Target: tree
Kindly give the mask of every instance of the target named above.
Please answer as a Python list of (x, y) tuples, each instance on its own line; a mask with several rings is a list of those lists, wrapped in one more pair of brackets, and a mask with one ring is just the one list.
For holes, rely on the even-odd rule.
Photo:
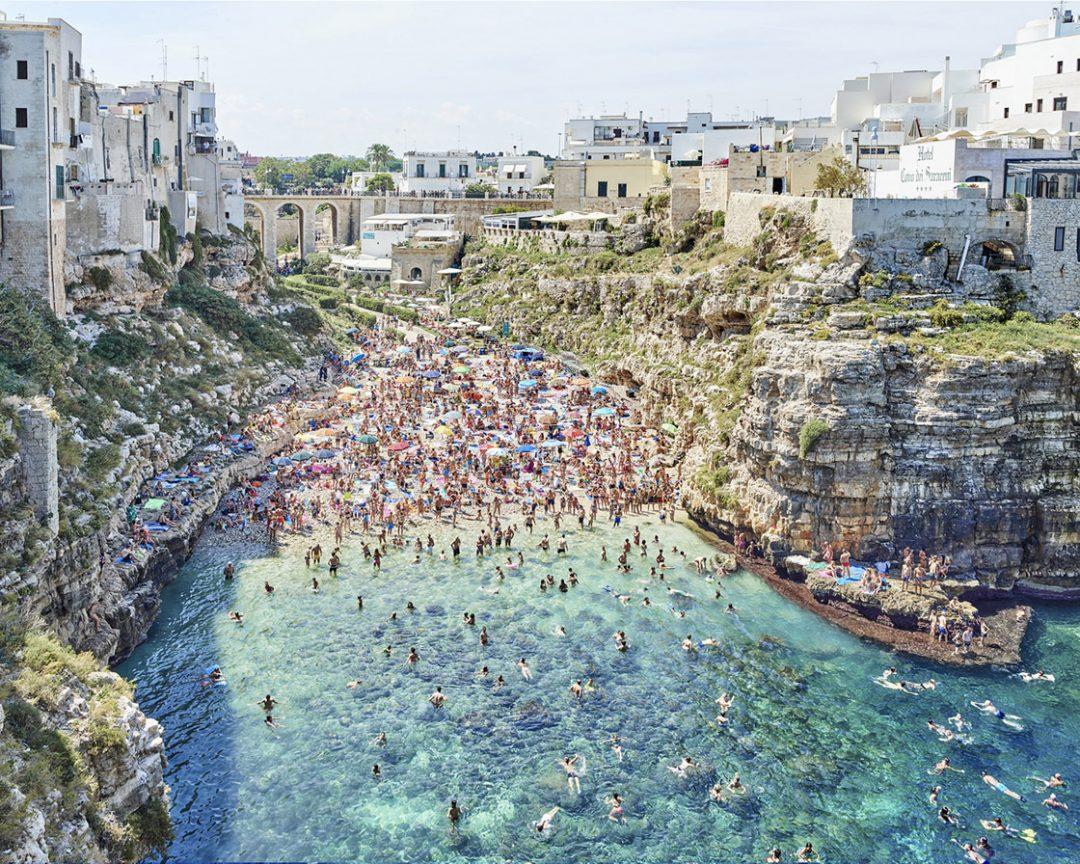
[(837, 155), (830, 162), (818, 164), (815, 189), (829, 193), (829, 197), (852, 197), (856, 194), (866, 190), (866, 181), (862, 172), (842, 156)]
[(381, 172), (367, 179), (365, 190), (370, 193), (378, 194), (394, 191), (395, 185), (393, 177), (389, 173)]
[(313, 177), (317, 179), (326, 179), (330, 177), (332, 168), (338, 157), (330, 153), (317, 153), (308, 158), (307, 163)]
[(289, 172), (292, 166), (284, 160), (276, 157), (264, 157), (258, 163), (253, 170), (254, 181), (261, 187), (268, 187), (276, 191), (282, 191), (284, 184), (283, 175)]
[(389, 146), (375, 143), (369, 146), (365, 156), (372, 170), (378, 171), (382, 171), (387, 169), (391, 160), (395, 158), (393, 152)]
[(490, 184), (482, 182), (469, 183), (465, 188), (465, 198), (482, 198), (486, 196), (493, 196), (497, 195), (497, 189)]

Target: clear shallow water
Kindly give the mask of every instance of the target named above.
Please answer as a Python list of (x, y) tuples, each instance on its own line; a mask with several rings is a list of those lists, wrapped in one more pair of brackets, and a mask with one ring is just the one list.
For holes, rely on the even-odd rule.
[[(238, 546), (220, 547), (209, 533), (166, 595), (150, 637), (118, 671), (137, 680), (139, 702), (166, 727), (176, 838), (170, 855), (183, 860), (655, 862), (760, 860), (775, 845), (788, 857), (810, 839), (828, 862), (936, 862), (962, 859), (950, 836), (972, 841), (982, 832), (977, 820), (1002, 815), (1010, 825), (1037, 829), (1037, 845), (990, 835), (1001, 861), (1077, 861), (1079, 799), (1065, 791), (1073, 813), (1050, 813), (1030, 776), (1060, 772), (1080, 786), (1076, 717), (1080, 715), (1080, 613), (1042, 607), (1025, 666), (1055, 672), (1058, 682), (1023, 684), (996, 672), (956, 672), (903, 658), (853, 638), (784, 600), (748, 573), (723, 580), (724, 601), (713, 600), (713, 586), (668, 556), (667, 583), (699, 598), (679, 603), (687, 617), (674, 617), (662, 585), (652, 584), (653, 608), (638, 603), (648, 565), (637, 557), (630, 576), (618, 575), (613, 559), (632, 527), (569, 533), (570, 553), (564, 562), (518, 534), (526, 565), (499, 585), (493, 568), (506, 557), (472, 558), (473, 522), (464, 529), (460, 564), (393, 551), (376, 577), (357, 548), (347, 548), (339, 579), (319, 573), (322, 591), (314, 594), (298, 550), (240, 561)], [(705, 540), (683, 527), (640, 520), (643, 535), (688, 550), (688, 560), (711, 551)], [(941, 744), (924, 726), (928, 717), (942, 723), (959, 709), (974, 723), (972, 744)], [(885, 690), (870, 680), (891, 664), (908, 680), (938, 679), (939, 689), (916, 697)], [(1022, 717), (1026, 730), (1013, 733), (967, 705), (984, 697)], [(751, 793), (719, 806), (707, 798), (711, 783), (737, 772)], [(571, 752), (585, 757), (581, 796), (570, 795), (557, 759)], [(942, 801), (961, 814), (962, 829), (941, 825), (926, 795), (935, 782), (944, 782)], [(537, 591), (542, 574), (564, 575), (572, 565), (583, 580), (567, 594)], [(724, 689), (737, 695), (728, 729), (717, 731), (713, 701)], [(708, 769), (694, 781), (682, 781), (666, 770), (688, 753)], [(1029, 799), (1019, 804), (987, 788), (979, 777), (984, 768)], [(684, 635), (721, 638), (724, 646), (689, 656), (679, 648)], [(555, 804), (563, 808), (550, 837), (536, 837), (530, 824)], [(275, 712), (281, 731), (266, 729), (258, 702), (267, 691), (283, 702)], [(603, 798), (615, 790), (625, 798), (627, 822), (612, 824)], [(228, 687), (201, 688), (198, 673), (219, 663), (229, 679)], [(444, 813), (452, 796), (466, 809), (460, 833), (450, 833)], [(967, 773), (932, 778), (926, 769), (946, 754)], [(577, 702), (566, 689), (575, 678), (592, 676), (598, 691)], [(484, 664), (508, 682), (500, 692), (475, 674)], [(624, 738), (625, 758), (619, 762), (606, 743), (612, 731)], [(438, 684), (450, 699), (440, 712), (425, 701)], [(610, 636), (626, 629), (633, 649), (620, 655)], [(238, 560), (238, 577), (227, 584), (219, 574), (226, 560)], [(639, 592), (625, 608), (602, 588)], [(535, 676), (526, 683), (514, 665), (526, 656)], [(413, 645), (423, 660), (411, 669), (403, 661)], [(227, 621), (230, 608), (246, 614), (243, 628)], [(461, 624), (465, 609), (477, 613), (475, 629)], [(612, 563), (599, 564), (599, 544), (606, 543)], [(485, 624), (493, 641), (483, 649), (477, 638)], [(271, 599), (261, 592), (264, 578), (278, 589)], [(371, 743), (380, 730), (389, 736), (385, 749)], [(369, 769), (378, 761), (384, 777), (374, 782)]]

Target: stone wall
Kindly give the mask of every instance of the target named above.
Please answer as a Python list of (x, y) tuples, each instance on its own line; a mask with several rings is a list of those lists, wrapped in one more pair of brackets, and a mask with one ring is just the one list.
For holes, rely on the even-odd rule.
[(724, 241), (730, 244), (740, 246), (750, 245), (761, 230), (760, 214), (764, 209), (785, 210), (804, 216), (818, 235), (829, 240), (838, 254), (842, 254), (851, 246), (854, 235), (854, 199), (836, 198), (837, 199), (765, 195), (744, 192), (731, 194), (725, 216)]
[[(1051, 316), (1080, 310), (1080, 200), (1058, 199), (1028, 199), (1027, 225), (1025, 250), (1031, 259), (1031, 286), (1027, 299), (1037, 314)], [(1056, 230), (1063, 227), (1062, 250), (1054, 250)]]
[(525, 251), (536, 249), (551, 254), (565, 252), (571, 249), (576, 253), (590, 254), (614, 248), (616, 235), (610, 232), (594, 231), (522, 230), (507, 228), (494, 228), (484, 227), (481, 231), (481, 238), (488, 243), (513, 247)]
[(67, 204), (67, 243), (66, 254), (75, 258), (107, 251), (153, 250), (157, 248), (157, 221), (146, 220), (147, 198), (140, 182), (124, 184), (89, 184)]
[(28, 498), (37, 516), (55, 536), (59, 529), (59, 493), (57, 447), (57, 419), (51, 405), (47, 403), (20, 405), (18, 440)]

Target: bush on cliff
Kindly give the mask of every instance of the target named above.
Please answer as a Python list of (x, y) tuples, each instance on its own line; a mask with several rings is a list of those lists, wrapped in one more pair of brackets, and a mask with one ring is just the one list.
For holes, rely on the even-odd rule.
[(60, 386), (73, 344), (63, 324), (45, 304), (14, 289), (0, 285), (0, 392), (24, 396), (33, 395)]
[(295, 352), (279, 328), (248, 313), (238, 301), (205, 285), (190, 283), (176, 285), (167, 292), (165, 299), (168, 304), (185, 308), (202, 318), (208, 325), (221, 335), (235, 334), (248, 344), (275, 357), (293, 362), (298, 360)]
[(316, 311), (306, 306), (298, 306), (284, 316), (285, 320), (300, 334), (309, 337), (318, 334), (323, 328), (322, 319)]
[(831, 429), (830, 425), (825, 421), (818, 418), (809, 418), (802, 425), (799, 432), (799, 454), (801, 459), (805, 459), (821, 437)]
[(149, 353), (150, 347), (144, 338), (134, 333), (122, 333), (116, 330), (105, 330), (98, 338), (90, 352), (110, 365), (121, 367), (128, 367), (142, 359)]

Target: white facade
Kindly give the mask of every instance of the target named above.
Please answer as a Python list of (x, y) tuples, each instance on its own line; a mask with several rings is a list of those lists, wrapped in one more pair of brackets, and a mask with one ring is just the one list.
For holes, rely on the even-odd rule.
[(401, 187), (402, 194), (453, 196), (463, 194), (466, 187), (477, 180), (477, 162), (474, 154), (459, 150), (424, 152), (411, 151), (404, 154)]
[(391, 258), (393, 246), (406, 242), (420, 230), (453, 231), (455, 218), (452, 214), (395, 214), (389, 213), (363, 220), (361, 236), (361, 254), (374, 258)]
[(644, 122), (641, 117), (632, 117), (623, 114), (594, 117), (573, 118), (565, 123), (561, 159), (571, 159), (614, 158), (627, 152), (638, 152), (645, 143)]
[(777, 131), (773, 125), (744, 124), (740, 125), (728, 125), (701, 131), (673, 133), (671, 137), (671, 158), (673, 162), (696, 162), (693, 154), (700, 153), (700, 162), (706, 164), (727, 157), (731, 146), (741, 149), (753, 146), (772, 149), (777, 145)]
[(542, 156), (522, 156), (512, 155), (498, 158), (496, 170), (496, 183), (499, 193), (503, 195), (511, 195), (531, 192), (534, 187), (540, 183), (546, 173), (545, 162)]
[(1080, 23), (1071, 11), (1060, 7), (1053, 9), (1049, 18), (1030, 22), (1016, 32), (1016, 41), (999, 46), (993, 56), (982, 60), (980, 98), (973, 100), (967, 126), (974, 131), (1043, 130), (1076, 134), (1075, 142), (1080, 146)]
[(393, 183), (393, 187), (388, 194), (396, 194), (400, 192), (402, 183), (403, 175), (399, 172), (359, 171), (354, 171), (350, 176), (349, 185), (352, 191), (357, 194), (368, 194), (367, 189), (368, 181), (376, 176), (386, 175), (390, 177)]
[(74, 164), (82, 142), (80, 132), (84, 119), (81, 103), (81, 34), (60, 18), (43, 23), (0, 20), (0, 157), (3, 166), (0, 181), (0, 281), (43, 298), (57, 314), (63, 315), (66, 307), (63, 266), (66, 242), (66, 203), (71, 172), (68, 164)]

